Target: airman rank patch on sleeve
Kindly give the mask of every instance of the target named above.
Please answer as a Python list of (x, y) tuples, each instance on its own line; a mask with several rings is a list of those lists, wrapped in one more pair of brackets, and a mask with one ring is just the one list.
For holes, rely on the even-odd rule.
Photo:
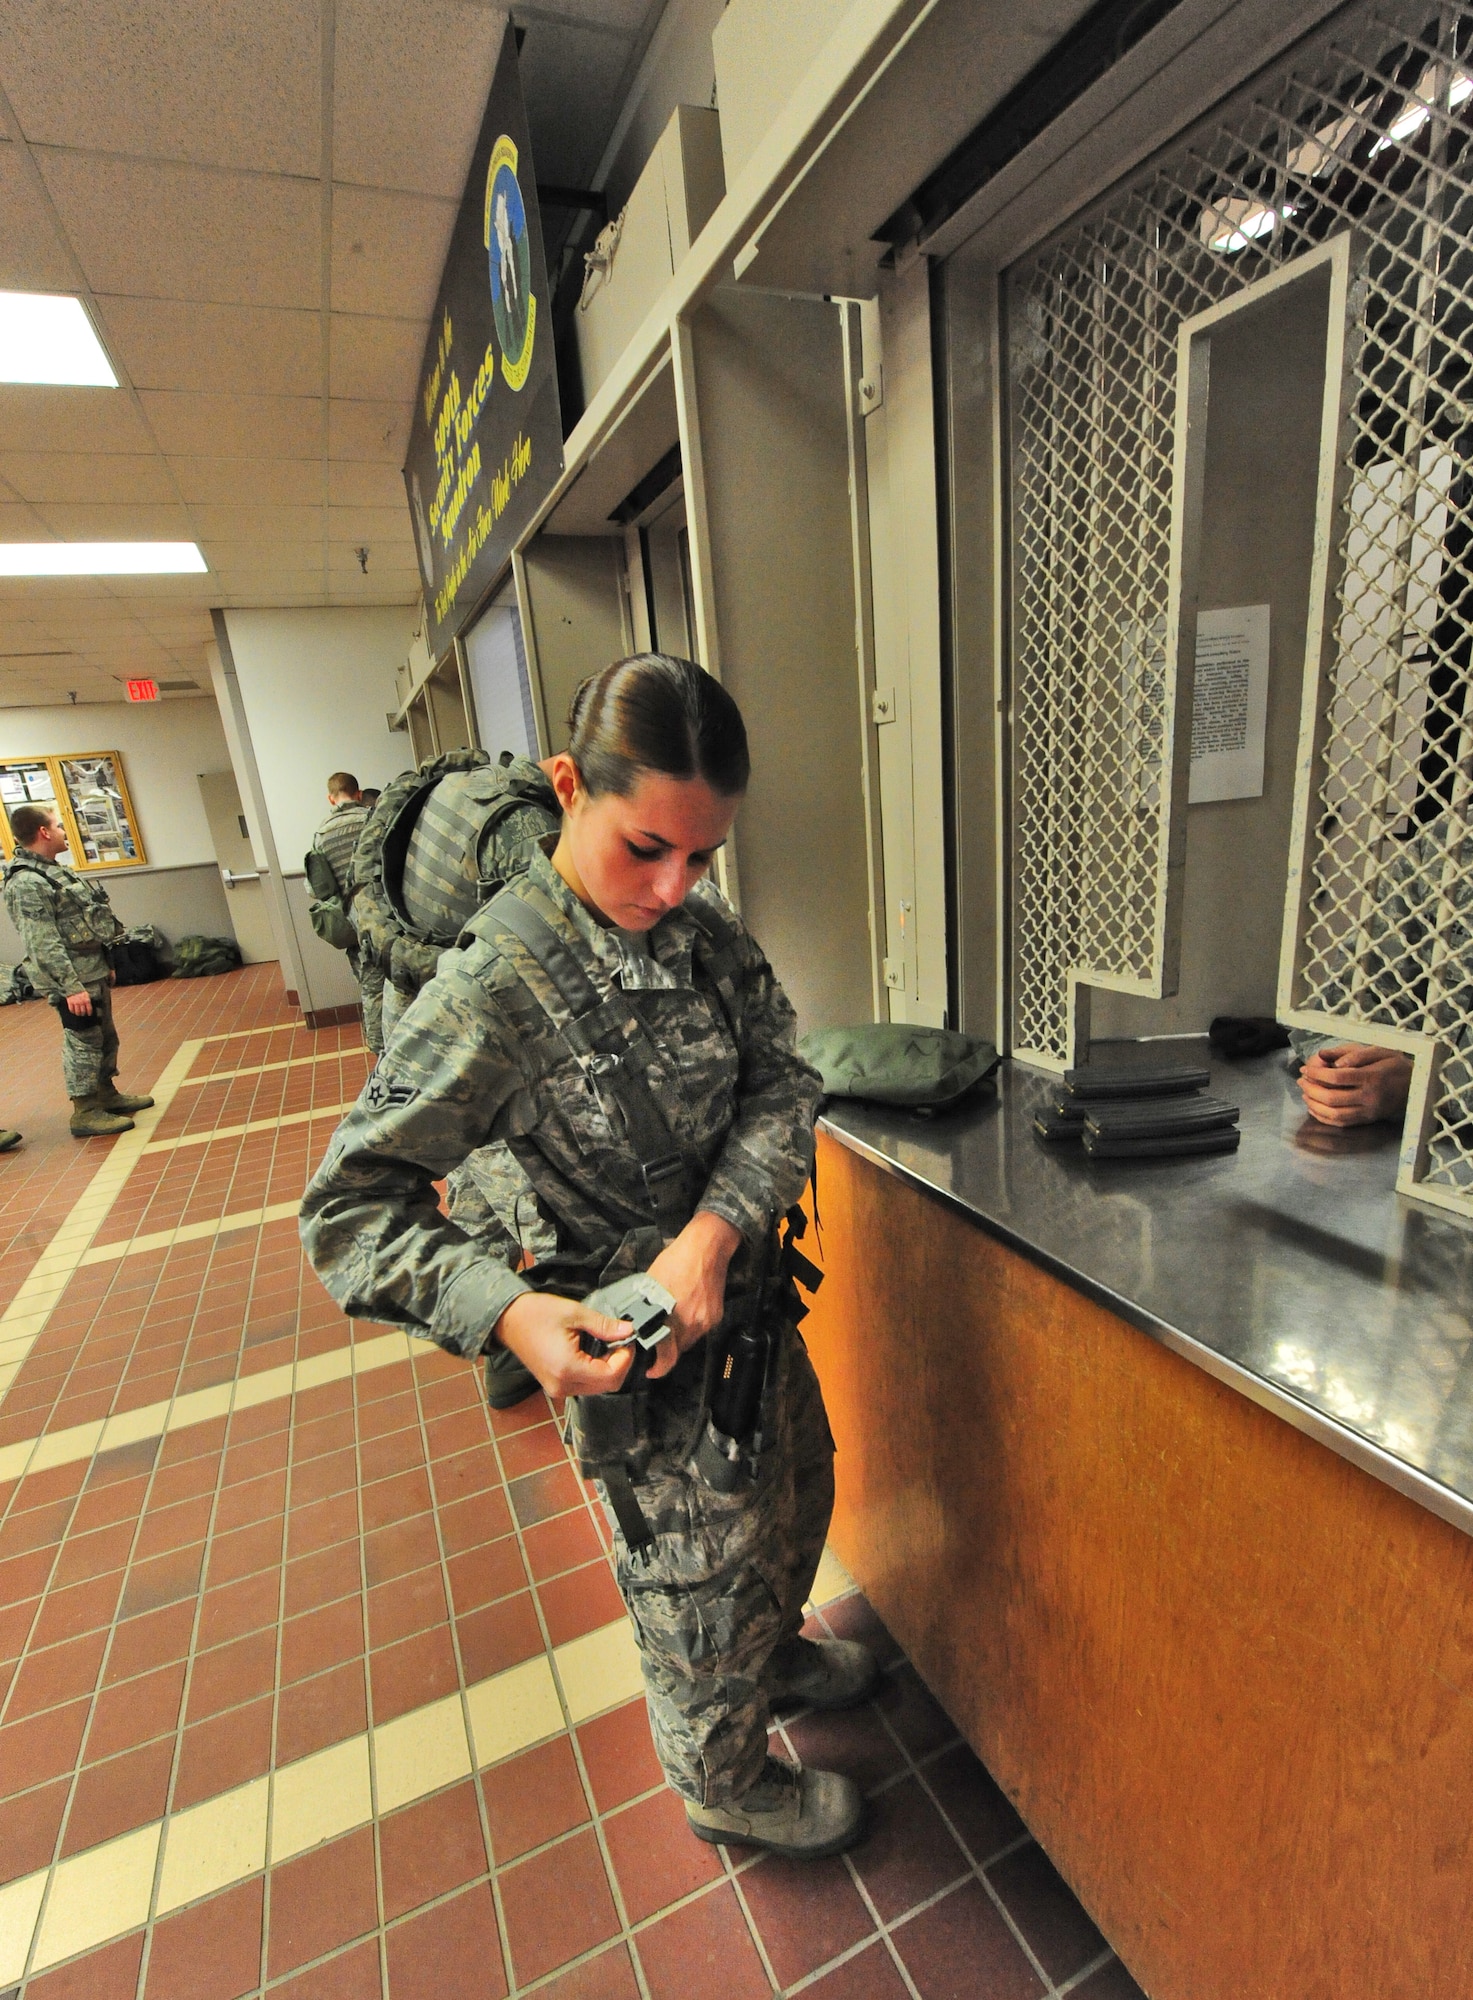
[(417, 1086), (393, 1082), (380, 1067), (370, 1077), (362, 1092), (361, 1101), (365, 1108), (375, 1113), (406, 1106), (419, 1094)]

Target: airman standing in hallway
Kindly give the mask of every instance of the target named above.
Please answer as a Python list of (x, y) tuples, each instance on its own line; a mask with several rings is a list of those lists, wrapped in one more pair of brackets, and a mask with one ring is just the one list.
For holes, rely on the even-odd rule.
[[(357, 930), (354, 906), (356, 887), (353, 875), (353, 857), (369, 813), (356, 777), (345, 771), (336, 771), (326, 781), (330, 811), (313, 836), (312, 850), (326, 859), (336, 884), (338, 899), (353, 928)], [(384, 976), (372, 954), (360, 946), (349, 946), (349, 960), (359, 985), (365, 1040), (373, 1054), (380, 1054), (383, 1046), (382, 1016)]]
[(107, 948), (124, 934), (101, 884), (80, 876), (57, 859), (69, 847), (67, 834), (54, 809), (24, 804), (10, 818), (17, 851), (4, 872), (4, 903), (23, 940), (38, 991), (55, 1006), (61, 1019), (63, 1072), (73, 1108), (69, 1129), (76, 1137), (107, 1136), (132, 1129), (132, 1113), (152, 1106), (152, 1096), (120, 1094), (115, 1084), (119, 1043), (113, 1017), (110, 988), (114, 979)]
[[(833, 1509), (832, 1441), (778, 1243), (778, 1221), (798, 1198), (811, 1171), (819, 1075), (796, 1054), (796, 1018), (756, 940), (704, 876), (731, 828), (749, 777), (746, 731), (732, 697), (690, 661), (644, 654), (593, 675), (574, 696), (569, 750), (551, 760), (561, 828), (472, 920), (397, 1025), (384, 1058), (331, 1143), (301, 1205), (301, 1240), (326, 1287), (347, 1313), (397, 1324), (471, 1359), (506, 1349), (553, 1395), (576, 1398), (573, 1430), (611, 1516), (618, 1580), (638, 1636), (656, 1750), (696, 1837), (815, 1859), (853, 1845), (864, 1827), (861, 1793), (846, 1775), (792, 1766), (768, 1754), (772, 1706), (848, 1707), (870, 1695), (877, 1666), (859, 1643), (809, 1640), (800, 1629)], [(636, 1273), (667, 1303), (669, 1333), (635, 1389), (632, 1325), (606, 1315), (590, 1295)], [(741, 1355), (752, 1398), (740, 1427), (715, 1396)], [(448, 1213), (433, 1183), (449, 1177)]]

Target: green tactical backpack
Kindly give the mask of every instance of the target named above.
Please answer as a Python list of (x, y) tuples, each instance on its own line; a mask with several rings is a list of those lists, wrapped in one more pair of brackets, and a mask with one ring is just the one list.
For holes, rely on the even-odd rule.
[(991, 1042), (957, 1032), (899, 1023), (872, 1023), (816, 1030), (799, 1041), (799, 1054), (821, 1072), (826, 1096), (855, 1098), (927, 1112), (949, 1106), (986, 1084), (1000, 1059)]
[(327, 857), (313, 848), (304, 856), (304, 871), (312, 894), (308, 904), (309, 918), (316, 935), (335, 949), (347, 951), (356, 946), (356, 934), (338, 891), (337, 878)]
[(171, 976), (175, 978), (189, 978), (221, 974), (239, 968), (242, 962), (241, 951), (233, 938), (192, 935), (179, 939), (175, 946), (175, 969)]

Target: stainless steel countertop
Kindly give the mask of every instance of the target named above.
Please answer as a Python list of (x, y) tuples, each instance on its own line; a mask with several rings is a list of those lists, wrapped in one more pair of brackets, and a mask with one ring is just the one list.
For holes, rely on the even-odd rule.
[[(831, 1102), (822, 1124), (841, 1143), (940, 1199), (1121, 1317), (1461, 1529), (1473, 1535), (1473, 1227), (1394, 1193), (1399, 1133), (1388, 1125), (1338, 1133), (1307, 1120), (1283, 1053), (1233, 1064), (1213, 1062), (1212, 1089), (1241, 1105), (1242, 1143), (1234, 1155), (1151, 1163), (1090, 1162), (1077, 1147), (1047, 1146), (1033, 1135), (1031, 1117), (1055, 1079), (1016, 1063), (1001, 1066), (998, 1101), (929, 1119), (849, 1101)], [(1205, 1041), (1096, 1048), (1096, 1059), (1205, 1060)]]

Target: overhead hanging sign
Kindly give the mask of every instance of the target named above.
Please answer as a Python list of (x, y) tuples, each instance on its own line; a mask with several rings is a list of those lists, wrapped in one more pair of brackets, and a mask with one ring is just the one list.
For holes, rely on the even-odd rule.
[(404, 474), (427, 606), (427, 637), (433, 657), (442, 655), (509, 558), (510, 550), (563, 469), (563, 446), (547, 275), (514, 30), (507, 29), (450, 246), (424, 356)]

